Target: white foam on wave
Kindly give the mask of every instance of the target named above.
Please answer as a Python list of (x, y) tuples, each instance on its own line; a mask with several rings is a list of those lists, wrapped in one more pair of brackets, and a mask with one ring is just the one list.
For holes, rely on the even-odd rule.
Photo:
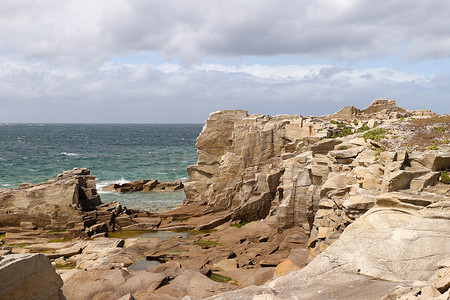
[(3, 187), (9, 187), (13, 185), (10, 184), (2, 184)]
[(178, 180), (181, 181), (183, 183), (187, 182), (187, 181), (190, 179), (186, 177), (182, 177), (182, 178)]
[(76, 153), (61, 152), (60, 155), (67, 156), (80, 156), (80, 154)]
[(130, 180), (128, 180), (122, 177), (120, 180), (99, 181), (97, 183), (97, 191), (99, 194), (104, 193), (114, 193), (114, 191), (103, 191), (102, 189), (107, 186), (113, 184), (122, 184), (130, 182)]

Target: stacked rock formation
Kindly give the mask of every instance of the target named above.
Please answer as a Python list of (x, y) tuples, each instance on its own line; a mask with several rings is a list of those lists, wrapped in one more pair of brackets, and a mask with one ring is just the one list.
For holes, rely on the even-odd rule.
[(20, 222), (28, 221), (33, 223), (39, 227), (44, 227), (53, 223), (72, 221), (75, 217), (74, 211), (78, 208), (84, 211), (93, 211), (101, 202), (96, 190), (95, 176), (90, 175), (89, 171), (85, 169), (75, 169), (71, 171), (66, 171), (59, 175), (56, 180), (50, 180), (49, 182), (35, 185), (25, 183), (20, 184), (18, 188), (6, 189), (0, 190), (0, 226), (20, 226)]
[[(57, 231), (61, 231), (56, 238), (67, 238), (92, 236), (96, 234), (103, 234), (111, 230), (114, 223), (114, 217), (123, 211), (120, 206), (120, 212), (116, 208), (117, 203), (102, 204), (96, 189), (96, 183), (95, 176), (91, 175), (89, 170), (82, 168), (76, 168), (59, 174), (55, 180), (49, 180), (48, 182), (35, 185), (26, 183), (20, 184), (18, 188), (0, 189), (0, 231), (9, 233), (7, 240), (12, 244), (22, 237), (30, 241), (34, 236)], [(111, 218), (112, 213), (116, 214)]]

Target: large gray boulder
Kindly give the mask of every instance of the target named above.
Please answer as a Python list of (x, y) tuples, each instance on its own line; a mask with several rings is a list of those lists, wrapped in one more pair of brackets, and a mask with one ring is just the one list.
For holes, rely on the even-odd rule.
[(430, 281), (436, 272), (436, 263), (450, 256), (450, 219), (445, 219), (442, 214), (429, 217), (425, 217), (418, 212), (399, 209), (379, 209), (373, 208), (349, 226), (345, 230), (338, 240), (334, 243), (322, 254), (309, 264), (307, 268), (328, 271), (337, 267), (358, 270), (361, 274), (385, 280), (398, 281)]
[(57, 273), (46, 256), (42, 254), (12, 254), (5, 256), (0, 256), (0, 299), (7, 299), (12, 300), (16, 299), (39, 300), (56, 300), (65, 299), (61, 290), (63, 283), (62, 279)]

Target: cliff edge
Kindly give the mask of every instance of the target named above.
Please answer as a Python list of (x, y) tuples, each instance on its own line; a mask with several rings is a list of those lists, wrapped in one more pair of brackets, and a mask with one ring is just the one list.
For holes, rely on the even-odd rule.
[[(437, 115), (427, 110), (411, 111), (396, 106), (395, 100), (378, 99), (363, 110), (347, 107), (332, 115), (319, 117), (248, 115), (246, 111), (219, 111), (211, 114), (197, 141), (199, 159), (197, 164), (188, 168), (190, 179), (185, 188), (187, 206), (194, 204), (204, 207), (203, 214), (225, 212), (233, 222), (244, 223), (259, 220), (280, 232), (290, 228), (301, 228), (308, 237), (309, 265), (301, 270), (275, 280), (267, 285), (275, 299), (295, 297), (302, 295), (301, 278), (311, 277), (324, 279), (326, 274), (341, 278), (353, 274), (355, 283), (363, 277), (402, 283), (420, 282), (425, 291), (431, 290), (437, 295), (448, 294), (448, 269), (436, 275), (444, 261), (450, 257), (450, 188), (448, 177), (450, 166), (450, 117)], [(242, 299), (251, 299), (255, 294), (267, 292), (267, 287), (261, 287)], [(244, 295), (246, 291), (235, 291), (219, 299)], [(339, 280), (335, 281), (346, 288), (352, 280)], [(330, 294), (324, 294), (316, 299), (329, 299)], [(447, 277), (447, 283), (438, 283), (443, 277)]]

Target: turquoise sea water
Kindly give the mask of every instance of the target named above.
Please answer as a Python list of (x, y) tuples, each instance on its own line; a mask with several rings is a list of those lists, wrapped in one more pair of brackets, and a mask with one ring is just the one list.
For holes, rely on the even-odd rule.
[[(92, 174), (97, 177), (97, 184), (100, 188), (110, 183), (131, 181), (143, 179), (157, 179), (161, 181), (170, 181), (179, 180), (187, 177), (186, 167), (196, 163), (197, 157), (195, 142), (202, 128), (201, 124), (39, 124), (0, 124), (0, 188), (14, 187), (23, 182), (38, 183), (55, 178), (57, 174), (75, 167), (84, 167), (90, 169)], [(184, 199), (184, 193), (180, 192), (162, 193), (157, 192), (120, 194), (112, 193), (101, 193), (102, 201), (119, 201), (131, 208), (149, 209), (153, 211), (169, 209)]]

